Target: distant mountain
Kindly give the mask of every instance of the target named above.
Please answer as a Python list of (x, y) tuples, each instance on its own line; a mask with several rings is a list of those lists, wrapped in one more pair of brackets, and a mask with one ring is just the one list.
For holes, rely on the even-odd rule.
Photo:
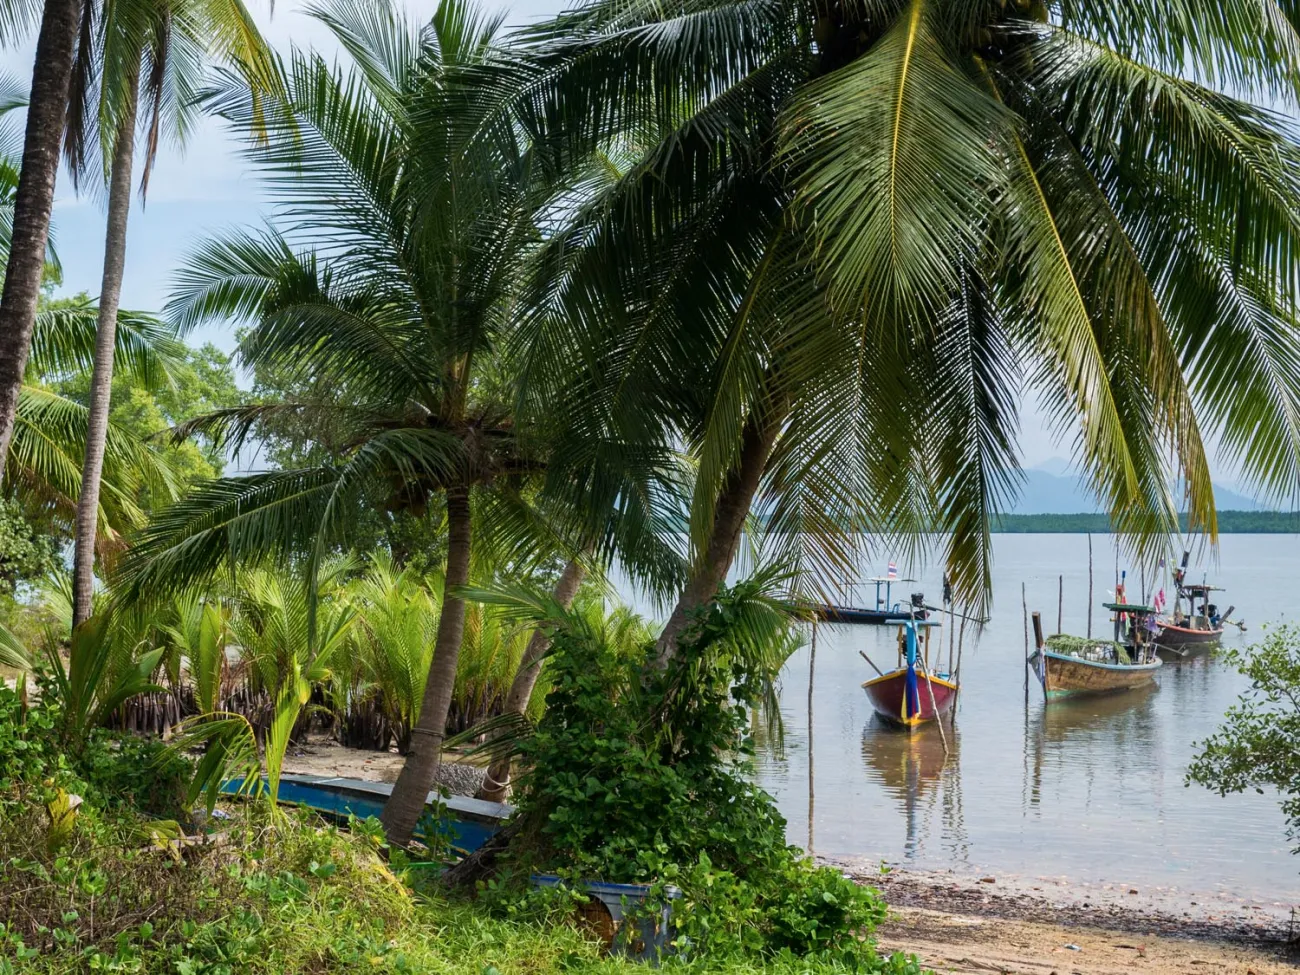
[[(1061, 514), (1096, 513), (1100, 510), (1085, 481), (1079, 476), (1070, 472), (1070, 464), (1058, 457), (1024, 471), (1024, 480), (1021, 492), (1007, 513), (1012, 514)], [(1219, 510), (1261, 511), (1266, 509), (1251, 498), (1216, 483), (1214, 487), (1216, 506)]]

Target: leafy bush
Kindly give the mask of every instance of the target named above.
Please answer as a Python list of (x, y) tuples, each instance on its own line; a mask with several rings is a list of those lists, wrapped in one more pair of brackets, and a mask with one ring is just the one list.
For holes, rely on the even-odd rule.
[(22, 582), (38, 578), (59, 564), (58, 540), (51, 533), (41, 530), (25, 517), (20, 505), (13, 501), (0, 498), (0, 596), (12, 595)]
[(704, 951), (713, 959), (761, 953), (826, 954), (862, 962), (876, 961), (865, 935), (885, 916), (878, 896), (829, 868), (815, 866), (785, 840), (785, 823), (770, 797), (739, 774), (749, 751), (747, 714), (780, 663), (764, 655), (767, 644), (753, 627), (753, 593), (735, 590), (723, 595), (695, 624), (679, 655), (664, 673), (648, 672), (644, 665), (653, 645), (636, 661), (613, 651), (597, 631), (572, 614), (560, 620), (553, 642), (549, 673), (554, 683), (541, 724), (519, 747), (527, 767), (518, 812), (521, 830), (512, 847), (517, 871), (547, 870), (571, 877), (626, 882), (679, 886), (684, 895), (673, 904), (678, 949), (689, 956)]
[(77, 772), (108, 801), (159, 818), (180, 820), (188, 817), (187, 792), (194, 773), (193, 763), (160, 740), (141, 738), (127, 734), (115, 735), (101, 731), (93, 735), (89, 746), (76, 764)]
[(1188, 779), (1205, 785), (1223, 795), (1272, 787), (1280, 793), (1282, 810), (1288, 821), (1288, 833), (1300, 853), (1300, 627), (1287, 625), (1268, 630), (1263, 641), (1242, 652), (1234, 649), (1224, 654), (1253, 685), (1226, 714), (1224, 726), (1202, 744), (1202, 751), (1189, 768)]

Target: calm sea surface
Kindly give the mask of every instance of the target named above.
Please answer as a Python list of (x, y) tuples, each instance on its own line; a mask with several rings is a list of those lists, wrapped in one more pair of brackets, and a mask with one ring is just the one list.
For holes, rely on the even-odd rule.
[[(936, 727), (910, 737), (878, 724), (859, 684), (873, 674), (857, 652), (862, 649), (885, 670), (894, 665), (894, 628), (818, 625), (810, 743), (808, 706), (809, 648), (796, 653), (784, 671), (781, 696), (784, 749), (763, 748), (756, 773), (788, 819), (790, 840), (822, 854), (876, 858), (914, 868), (1067, 877), (1074, 880), (1170, 886), (1193, 891), (1227, 889), (1272, 901), (1300, 901), (1300, 859), (1290, 855), (1275, 794), (1221, 797), (1183, 780), (1196, 743), (1212, 733), (1246, 682), (1213, 657), (1161, 668), (1157, 687), (1108, 697), (1046, 704), (1036, 682), (1025, 706), (1022, 582), (1031, 608), (1042, 612), (1047, 633), (1056, 630), (1058, 575), (1064, 575), (1063, 631), (1083, 634), (1087, 625), (1088, 539), (1086, 535), (997, 535), (992, 620), (979, 635), (967, 628), (961, 666), (962, 692), (948, 760)], [(1259, 624), (1296, 619), (1300, 536), (1228, 535), (1221, 540), (1218, 562), (1193, 563), (1189, 576), (1223, 586), (1220, 611), (1233, 603), (1250, 628), (1244, 636), (1230, 629), (1224, 644), (1244, 645), (1259, 635)], [(1109, 538), (1094, 535), (1094, 636), (1110, 631), (1103, 603), (1113, 590), (1115, 558)], [(895, 586), (895, 599), (917, 588), (937, 606), (941, 589), (938, 571), (926, 571), (918, 583)], [(943, 666), (946, 670), (948, 637), (944, 626)], [(1139, 581), (1130, 578), (1128, 592), (1136, 595)]]

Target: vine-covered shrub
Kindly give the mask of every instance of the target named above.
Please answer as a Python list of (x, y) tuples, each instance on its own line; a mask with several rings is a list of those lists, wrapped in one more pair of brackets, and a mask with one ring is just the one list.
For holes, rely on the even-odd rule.
[(698, 619), (675, 659), (662, 674), (646, 666), (653, 644), (638, 661), (610, 651), (595, 631), (574, 618), (558, 621), (549, 668), (554, 684), (538, 729), (518, 746), (527, 767), (518, 811), (520, 831), (511, 848), (517, 871), (549, 870), (569, 877), (679, 887), (683, 896), (672, 904), (678, 951), (690, 955), (704, 950), (712, 957), (755, 953), (828, 953), (863, 960), (875, 959), (865, 935), (884, 917), (879, 896), (827, 867), (818, 867), (785, 840), (785, 823), (771, 798), (740, 774), (748, 753), (748, 710), (773, 672), (763, 649), (743, 637), (754, 629), (744, 625), (746, 592), (727, 592)]

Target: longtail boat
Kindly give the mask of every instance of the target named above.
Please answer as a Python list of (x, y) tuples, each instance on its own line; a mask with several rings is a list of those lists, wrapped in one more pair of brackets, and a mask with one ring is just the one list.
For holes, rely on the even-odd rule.
[(929, 633), (940, 624), (909, 619), (900, 626), (899, 641), (900, 667), (864, 682), (862, 686), (876, 713), (883, 721), (912, 731), (950, 711), (956, 700), (959, 685), (948, 675), (932, 671), (928, 665)]
[[(1175, 595), (1171, 614), (1160, 619), (1160, 629), (1156, 636), (1157, 651), (1164, 660), (1179, 661), (1213, 649), (1220, 641), (1226, 625), (1233, 624), (1245, 629), (1243, 625), (1230, 619), (1234, 606), (1220, 616), (1217, 606), (1210, 602), (1211, 593), (1224, 591), (1219, 587), (1185, 582), (1187, 565), (1190, 553), (1184, 552), (1182, 564), (1174, 573)], [(1182, 608), (1186, 599), (1186, 611)]]
[(918, 581), (911, 578), (900, 578), (893, 574), (865, 579), (866, 583), (874, 584), (875, 592), (874, 607), (865, 607), (827, 603), (813, 605), (810, 610), (819, 621), (834, 623), (887, 625), (901, 623), (910, 619), (925, 620), (928, 616), (923, 593), (912, 593), (909, 602), (893, 602), (892, 597), (892, 584), (897, 583), (909, 583)]
[(1034, 626), (1037, 648), (1029, 660), (1043, 687), (1047, 700), (1070, 696), (1112, 693), (1146, 685), (1153, 681), (1163, 662), (1157, 654), (1152, 638), (1158, 627), (1155, 607), (1124, 602), (1103, 604), (1114, 614), (1115, 640), (1092, 639), (1058, 634), (1043, 640), (1039, 615), (1034, 613)]

